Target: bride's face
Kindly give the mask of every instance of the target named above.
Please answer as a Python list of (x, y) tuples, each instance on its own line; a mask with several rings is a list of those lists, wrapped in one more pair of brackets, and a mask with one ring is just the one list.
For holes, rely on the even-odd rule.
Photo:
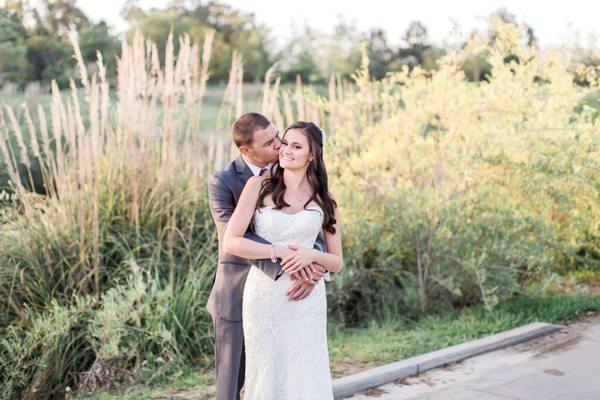
[(308, 163), (313, 159), (310, 149), (309, 141), (303, 131), (298, 129), (291, 129), (285, 133), (281, 141), (281, 146), (279, 150), (279, 164), (282, 168), (289, 169), (302, 169), (307, 168)]

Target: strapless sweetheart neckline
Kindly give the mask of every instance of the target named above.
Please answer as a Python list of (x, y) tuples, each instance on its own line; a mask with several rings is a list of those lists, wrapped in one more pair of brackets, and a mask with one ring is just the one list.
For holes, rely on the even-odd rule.
[(317, 211), (321, 212), (321, 208), (318, 205), (314, 204), (316, 205), (311, 207), (314, 207), (318, 207), (316, 208), (312, 208), (310, 207), (302, 209), (294, 213), (288, 213), (282, 210), (283, 209), (278, 209), (274, 206), (270, 205), (266, 205), (260, 208), (268, 208), (272, 210), (281, 212), (282, 213), (287, 215), (292, 216), (296, 215), (304, 211)]

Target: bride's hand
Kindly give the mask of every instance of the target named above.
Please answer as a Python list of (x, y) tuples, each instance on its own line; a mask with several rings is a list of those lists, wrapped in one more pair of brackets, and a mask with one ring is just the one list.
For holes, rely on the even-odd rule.
[(283, 271), (287, 271), (289, 274), (293, 274), (302, 269), (303, 269), (315, 261), (315, 250), (291, 245), (287, 247), (294, 251), (287, 256), (283, 258), (281, 263)]
[(275, 254), (276, 258), (280, 259), (284, 259), (294, 253), (294, 250), (291, 249), (287, 246), (276, 245), (275, 248)]

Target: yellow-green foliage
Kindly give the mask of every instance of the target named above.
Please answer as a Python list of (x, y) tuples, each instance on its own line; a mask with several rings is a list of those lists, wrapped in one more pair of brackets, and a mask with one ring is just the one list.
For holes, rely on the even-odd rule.
[[(332, 80), (329, 98), (312, 97), (309, 101), (318, 111), (319, 122), (330, 132), (332, 138), (326, 152), (333, 192), (340, 200), (348, 271), (333, 280), (335, 291), (331, 309), (359, 319), (369, 311), (397, 305), (396, 311), (426, 308), (435, 298), (463, 303), (481, 299), (489, 306), (519, 290), (520, 281), (549, 268), (566, 268), (584, 263), (597, 265), (599, 249), (600, 127), (592, 107), (578, 107), (587, 94), (599, 91), (598, 69), (577, 67), (561, 52), (542, 52), (519, 43), (519, 31), (512, 25), (494, 20), (497, 36), (492, 44), (473, 38), (464, 49), (451, 53), (438, 61), (438, 69), (430, 73), (420, 69), (404, 70), (376, 83), (368, 78), (365, 58), (362, 70), (356, 73), (356, 86), (350, 88)], [(461, 62), (472, 53), (486, 51), (493, 70), (488, 82), (469, 83), (460, 68)], [(589, 81), (587, 89), (574, 85), (574, 70)]]
[(585, 283), (600, 282), (600, 271), (596, 270), (584, 269), (582, 270), (574, 270), (570, 271), (565, 275), (565, 279), (571, 279), (579, 283)]

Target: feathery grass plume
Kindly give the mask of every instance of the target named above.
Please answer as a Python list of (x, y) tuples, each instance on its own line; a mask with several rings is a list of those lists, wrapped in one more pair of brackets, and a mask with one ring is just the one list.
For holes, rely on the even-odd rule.
[(31, 164), (28, 153), (29, 153), (28, 147), (25, 145), (25, 141), (21, 131), (20, 124), (18, 123), (12, 108), (5, 105), (5, 109), (10, 121), (12, 129), (17, 140), (20, 150), (20, 162), (26, 167), (27, 173), (29, 180), (30, 188), (34, 187), (33, 179), (31, 169)]
[(238, 106), (239, 95), (243, 90), (242, 84), (243, 82), (243, 61), (241, 56), (235, 49), (232, 54), (232, 62), (228, 81), (219, 110), (218, 114), (216, 127), (217, 131), (228, 130), (233, 123), (236, 117), (241, 110)]
[[(197, 105), (195, 111), (196, 112), (194, 120), (195, 121), (192, 125), (196, 134), (200, 129), (200, 122), (202, 114), (203, 99), (206, 91), (207, 83), (209, 76), (208, 71), (211, 55), (212, 45), (216, 31), (213, 29), (207, 29), (205, 33), (202, 51), (201, 66), (200, 74), (198, 76), (198, 70), (196, 67), (193, 71), (193, 88), (196, 88), (195, 97), (197, 100)], [(194, 50), (195, 57), (197, 57), (198, 48), (196, 47)]]
[(297, 74), (296, 77), (295, 98), (297, 110), (297, 116), (298, 120), (306, 120), (306, 117), (304, 105), (303, 86), (301, 76), (300, 74)]
[(271, 89), (271, 82), (277, 70), (281, 64), (281, 61), (277, 61), (267, 69), (264, 80), (262, 92), (262, 100), (261, 113), (268, 116), (267, 114), (271, 111), (272, 97), (277, 95), (277, 92)]
[(282, 128), (290, 125), (296, 121), (294, 117), (294, 113), (292, 104), (290, 96), (290, 91), (291, 90), (287, 89), (282, 91), (283, 104), (284, 110), (285, 120), (285, 124), (281, 125)]

